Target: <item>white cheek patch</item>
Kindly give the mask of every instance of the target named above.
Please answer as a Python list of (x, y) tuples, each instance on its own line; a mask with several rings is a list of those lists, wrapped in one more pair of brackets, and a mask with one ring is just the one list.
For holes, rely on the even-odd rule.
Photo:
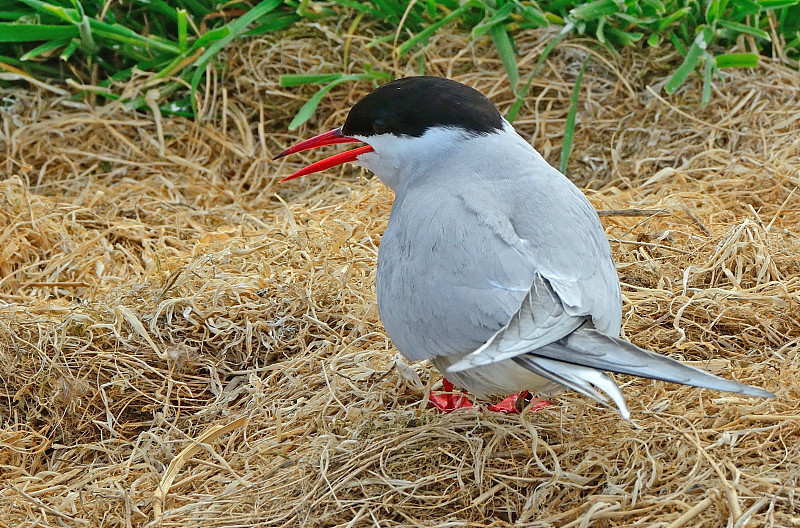
[[(441, 160), (451, 156), (453, 149), (457, 149), (475, 137), (463, 129), (452, 127), (434, 127), (429, 129), (421, 136), (400, 136), (389, 133), (369, 136), (354, 135), (353, 137), (370, 145), (375, 151), (360, 155), (354, 164), (370, 170), (386, 185), (396, 190), (400, 187), (407, 185), (414, 179), (425, 173), (428, 168), (437, 166)], [(507, 134), (510, 132), (502, 131), (485, 137)]]

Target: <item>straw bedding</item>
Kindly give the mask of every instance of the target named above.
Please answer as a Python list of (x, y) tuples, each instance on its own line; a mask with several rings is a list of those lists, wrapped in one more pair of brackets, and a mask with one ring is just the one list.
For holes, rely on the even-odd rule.
[[(571, 86), (586, 52), (595, 54), (584, 81), (570, 174), (601, 212), (623, 282), (625, 335), (638, 344), (778, 394), (768, 401), (618, 376), (631, 407), (633, 422), (574, 393), (565, 393), (540, 412), (509, 416), (471, 410), (442, 415), (427, 407), (425, 393), (441, 381), (428, 364), (409, 364), (399, 357), (380, 326), (374, 292), (376, 252), (391, 204), (392, 194), (371, 176), (348, 167), (281, 185), (277, 180), (323, 151), (272, 164), (271, 157), (296, 140), (341, 124), (350, 105), (371, 88), (365, 84), (339, 86), (327, 96), (315, 119), (293, 134), (285, 126), (314, 88), (280, 89), (279, 73), (341, 71), (373, 64), (402, 76), (424, 70), (472, 84), (507, 111), (514, 99), (490, 44), (442, 33), (415, 57), (394, 59), (387, 44), (372, 45), (369, 26), (350, 40), (313, 25), (300, 25), (282, 40), (252, 40), (230, 51), (200, 101), (206, 118), (196, 123), (172, 117), (131, 113), (120, 105), (78, 100), (15, 86), (2, 96), (0, 207), (0, 527), (66, 526), (173, 527), (262, 526), (561, 526), (800, 526), (800, 353), (800, 210), (797, 120), (800, 115), (800, 81), (795, 73), (766, 58), (757, 71), (733, 72), (715, 86), (713, 102), (702, 110), (696, 83), (667, 98), (661, 88), (676, 57), (598, 53), (577, 40), (559, 45), (535, 81), (516, 125), (552, 163), (557, 163)], [(519, 38), (521, 72), (531, 71), (548, 37), (532, 31)], [(140, 79), (124, 88), (132, 93), (159, 88)]]

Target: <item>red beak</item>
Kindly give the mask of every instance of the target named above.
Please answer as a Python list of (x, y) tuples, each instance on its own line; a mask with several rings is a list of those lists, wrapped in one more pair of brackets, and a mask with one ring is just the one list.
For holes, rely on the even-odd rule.
[[(356, 160), (358, 156), (365, 153), (374, 151), (371, 146), (367, 145), (332, 156), (312, 164), (281, 180), (283, 182), (302, 176), (327, 169), (331, 167)], [(301, 142), (289, 148), (274, 158), (276, 160), (287, 155), (327, 145), (349, 142), (359, 142), (360, 140), (342, 134), (341, 127), (322, 134), (321, 134)]]

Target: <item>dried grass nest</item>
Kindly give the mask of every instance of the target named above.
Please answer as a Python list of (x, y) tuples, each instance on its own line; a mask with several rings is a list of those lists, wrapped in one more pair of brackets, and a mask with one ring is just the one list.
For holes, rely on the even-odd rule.
[[(220, 527), (224, 526), (419, 527), (798, 526), (800, 482), (800, 192), (797, 121), (800, 116), (800, 78), (766, 58), (758, 70), (728, 73), (707, 108), (700, 108), (697, 84), (667, 98), (661, 90), (672, 58), (631, 52), (615, 57), (574, 40), (560, 44), (535, 82), (516, 125), (551, 162), (556, 162), (572, 83), (587, 52), (596, 56), (586, 74), (569, 173), (601, 211), (623, 284), (625, 335), (637, 344), (778, 393), (768, 401), (619, 376), (634, 418), (632, 424), (582, 396), (567, 392), (541, 412), (514, 417), (469, 410), (442, 416), (426, 406), (425, 394), (441, 377), (426, 364), (408, 364), (398, 356), (380, 326), (373, 294), (376, 252), (393, 197), (377, 180), (350, 167), (282, 185), (276, 183), (304, 158), (272, 163), (270, 157), (298, 139), (341, 123), (350, 105), (371, 88), (365, 84), (336, 87), (315, 120), (291, 135), (285, 126), (314, 88), (291, 90), (278, 87), (279, 73), (341, 71), (371, 64), (402, 76), (425, 70), (476, 86), (506, 111), (514, 98), (490, 44), (442, 32), (412, 58), (396, 59), (389, 44), (370, 45), (371, 29), (347, 38), (307, 24), (276, 40), (252, 40), (228, 52), (225, 70), (202, 96), (204, 122), (133, 113), (116, 104), (71, 100), (43, 89), (5, 89), (0, 106), (0, 162), (0, 526)], [(521, 72), (531, 71), (549, 35), (531, 31), (518, 39)], [(146, 83), (137, 79), (125, 88), (136, 93)]]

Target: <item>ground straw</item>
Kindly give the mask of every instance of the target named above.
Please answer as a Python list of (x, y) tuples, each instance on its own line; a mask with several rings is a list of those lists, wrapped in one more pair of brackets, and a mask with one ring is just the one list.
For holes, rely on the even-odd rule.
[[(436, 33), (428, 46), (399, 61), (365, 26), (348, 40), (309, 23), (297, 25), (295, 39), (245, 41), (224, 57), (230, 69), (201, 95), (202, 120), (163, 116), (135, 113), (114, 102), (93, 107), (46, 91), (5, 90), (0, 116), (0, 416), (0, 526), (222, 527), (521, 526), (526, 527), (649, 526), (795, 526), (800, 485), (800, 260), (800, 167), (796, 129), (800, 106), (798, 75), (766, 59), (756, 75), (734, 71), (704, 109), (698, 82), (691, 78), (670, 97), (662, 91), (675, 58), (626, 51), (591, 61), (582, 80), (569, 172), (603, 215), (623, 286), (625, 335), (635, 343), (777, 394), (771, 401), (618, 376), (634, 417), (632, 423), (583, 396), (567, 392), (538, 413), (507, 416), (471, 410), (442, 415), (427, 407), (424, 393), (441, 379), (428, 363), (409, 364), (397, 355), (379, 324), (374, 291), (376, 253), (393, 197), (377, 180), (348, 166), (279, 186), (277, 181), (323, 151), (274, 164), (270, 158), (298, 139), (343, 123), (348, 107), (372, 87), (368, 82), (333, 87), (309, 122), (290, 134), (287, 125), (315, 88), (280, 88), (280, 74), (337, 73), (346, 45), (356, 72), (368, 62), (400, 76), (423, 70), (471, 84), (508, 110), (517, 100), (489, 37), (469, 42), (462, 36)], [(557, 163), (572, 86), (587, 54), (580, 41), (555, 46), (520, 109), (516, 126), (553, 163)], [(524, 31), (517, 40), (523, 79), (553, 36), (541, 31)]]

